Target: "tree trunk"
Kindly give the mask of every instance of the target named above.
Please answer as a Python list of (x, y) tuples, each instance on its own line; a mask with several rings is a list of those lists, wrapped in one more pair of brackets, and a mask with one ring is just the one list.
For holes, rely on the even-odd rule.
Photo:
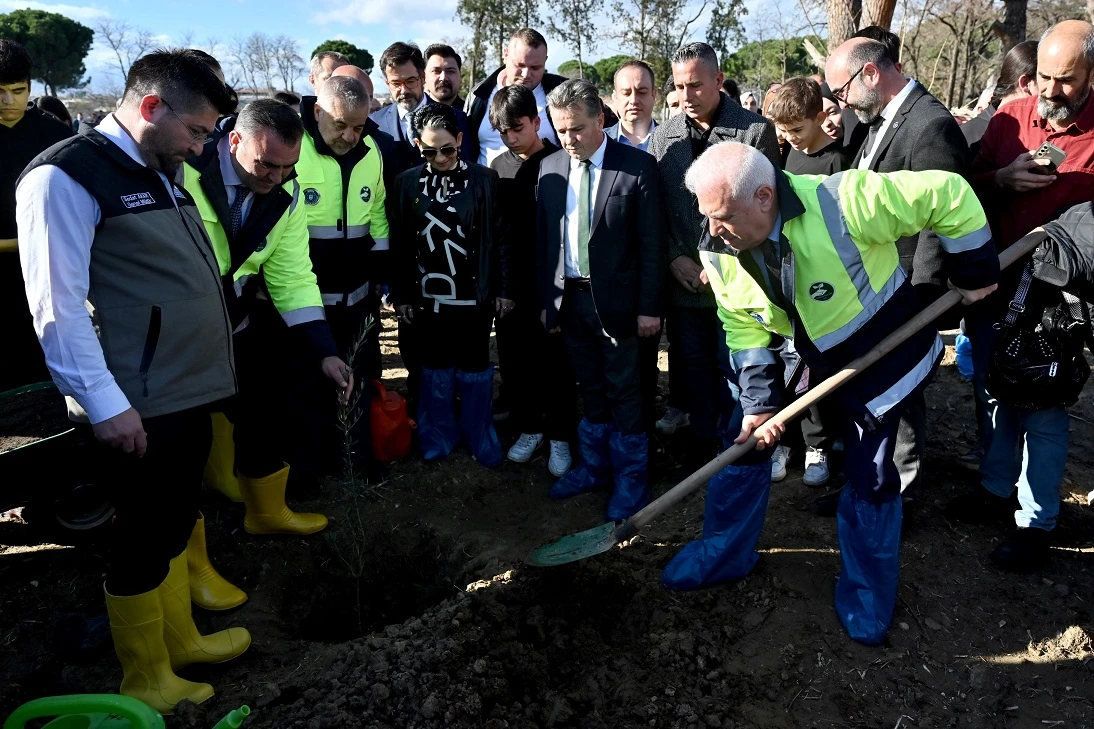
[(828, 23), (828, 47), (830, 53), (841, 44), (848, 39), (856, 32), (858, 18), (854, 11), (853, 0), (826, 0)]
[(1094, 0), (1087, 0), (1086, 7), (1089, 18), (1094, 23)]
[(865, 0), (862, 15), (861, 26), (877, 25), (889, 30), (891, 24), (896, 4), (896, 0)]
[[(1028, 0), (1004, 0), (1004, 16), (1001, 22), (996, 22), (991, 29), (999, 36), (1002, 46), (1002, 52), (1006, 52), (1015, 45), (1026, 40), (1027, 28), (1027, 12)], [(1087, 0), (1088, 13), (1094, 9), (1094, 0)]]

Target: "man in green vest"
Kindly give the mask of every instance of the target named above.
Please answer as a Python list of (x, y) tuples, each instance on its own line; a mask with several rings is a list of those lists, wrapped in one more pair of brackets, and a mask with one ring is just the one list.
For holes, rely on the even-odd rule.
[(292, 171), (299, 158), (303, 128), (299, 117), (290, 107), (270, 98), (250, 102), (237, 116), (223, 118), (201, 154), (182, 166), (176, 179), (193, 196), (214, 249), (233, 327), (239, 395), (225, 413), (214, 413), (214, 442), (206, 479), (214, 469), (229, 485), (225, 492), (231, 497), (232, 475), (238, 475), (238, 496), (246, 504), (245, 531), (254, 534), (282, 533), (309, 534), (322, 530), (328, 522), (322, 515), (294, 513), (284, 503), (289, 470), (284, 461), (286, 446), (278, 424), (284, 401), (275, 394), (285, 390), (284, 375), (278, 375), (279, 349), (301, 348), (325, 376), (349, 396), (352, 381), (325, 320), (322, 302), (309, 257), (306, 218), (300, 185)]
[[(310, 255), (328, 322), (339, 352), (353, 357), (349, 367), (361, 380), (366, 371), (367, 340), (377, 336), (378, 325), (370, 302), (373, 289), (383, 278), (384, 262), (389, 252), (389, 230), (385, 207), (384, 165), (380, 152), (364, 134), (372, 96), (359, 79), (346, 75), (333, 75), (322, 85), (311, 113), (302, 116), (305, 131), (296, 170), (306, 215)], [(367, 396), (360, 405), (363, 415), (352, 430), (353, 465), (368, 476), (372, 468)], [(340, 440), (334, 437), (336, 422), (331, 401), (305, 417), (312, 434), (326, 430), (328, 435), (315, 439), (326, 444)], [(369, 392), (368, 382), (361, 391)]]
[[(725, 141), (708, 149), (688, 170), (684, 181), (707, 221), (708, 233), (699, 244), (704, 271), (715, 294), (741, 396), (735, 418), (741, 424), (738, 444), (755, 435), (757, 456), (728, 466), (709, 482), (702, 539), (688, 544), (667, 566), (661, 580), (669, 588), (684, 589), (744, 577), (754, 565), (770, 487), (770, 466), (761, 460), (780, 439), (786, 424), (772, 419), (792, 394), (822, 381), (868, 351), (918, 312), (921, 303), (900, 263), (895, 240), (928, 227), (939, 235), (950, 281), (970, 304), (995, 291), (999, 270), (984, 212), (968, 184), (957, 174), (931, 171), (882, 174), (856, 169), (829, 176), (798, 176), (778, 171), (764, 155), (748, 145)], [(921, 330), (831, 396), (843, 430), (848, 483), (838, 507), (837, 522), (843, 568), (836, 585), (835, 604), (839, 617), (853, 640), (876, 646), (885, 639), (897, 597), (901, 527), (900, 478), (893, 459), (899, 415), (911, 396), (922, 392), (942, 357), (944, 346), (936, 330)]]

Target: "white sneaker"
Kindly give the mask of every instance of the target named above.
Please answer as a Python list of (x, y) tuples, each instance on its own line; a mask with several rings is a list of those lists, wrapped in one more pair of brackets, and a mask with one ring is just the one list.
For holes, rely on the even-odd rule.
[(542, 445), (544, 438), (543, 433), (535, 434), (525, 434), (521, 435), (513, 446), (509, 450), (507, 456), (508, 460), (517, 463), (525, 463), (529, 461), (535, 453)]
[(548, 463), (549, 472), (556, 478), (560, 478), (566, 474), (572, 467), (572, 459), (569, 444), (565, 441), (558, 441), (552, 440), (550, 443), (550, 455)]
[(656, 422), (655, 427), (658, 432), (667, 435), (672, 435), (679, 429), (689, 426), (690, 422), (689, 414), (677, 408), (669, 406), (666, 410), (664, 416)]
[(803, 478), (805, 485), (812, 487), (817, 487), (825, 485), (828, 481), (830, 477), (829, 468), (827, 461), (827, 456), (825, 452), (814, 448), (808, 448), (805, 457), (805, 468)]
[(771, 459), (771, 465), (772, 473), (771, 478), (772, 482), (779, 482), (786, 478), (787, 474), (787, 464), (790, 454), (790, 448), (783, 446), (777, 446)]

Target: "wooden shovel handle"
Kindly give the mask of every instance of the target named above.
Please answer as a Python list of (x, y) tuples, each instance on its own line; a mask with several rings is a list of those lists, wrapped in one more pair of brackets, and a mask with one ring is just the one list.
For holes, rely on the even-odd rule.
[[(961, 293), (951, 290), (926, 307), (879, 343), (870, 351), (849, 363), (846, 367), (812, 388), (800, 398), (774, 415), (771, 421), (786, 423), (807, 411), (812, 406), (853, 378), (961, 301)], [(616, 532), (619, 541), (629, 538), (707, 481), (726, 466), (733, 463), (754, 448), (757, 442), (754, 435), (743, 443), (733, 445), (623, 523)], [(1033, 250), (1045, 237), (1043, 229), (1037, 228), (1003, 251), (999, 256), (1000, 268), (1004, 269)]]

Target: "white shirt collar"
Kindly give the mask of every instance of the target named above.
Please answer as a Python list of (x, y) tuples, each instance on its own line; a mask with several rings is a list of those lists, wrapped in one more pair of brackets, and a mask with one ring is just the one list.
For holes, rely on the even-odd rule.
[(900, 92), (885, 106), (880, 115), (887, 121), (891, 121), (904, 103), (917, 83), (914, 79), (910, 79)]
[(235, 186), (243, 184), (231, 160), (230, 145), (226, 134), (220, 141), (217, 146), (220, 169), (224, 185), (227, 187)]
[[(601, 144), (595, 152), (588, 158), (593, 168), (602, 169), (603, 165), (606, 148), (608, 141), (608, 136), (605, 132)], [(582, 163), (571, 156), (570, 161), (571, 170), (576, 168)]]
[(136, 142), (122, 126), (113, 113), (106, 115), (94, 129), (100, 133), (116, 145), (132, 159), (139, 164), (147, 167)]
[(403, 120), (407, 114), (420, 108), (427, 103), (427, 95), (423, 92), (422, 98), (418, 106), (413, 110), (404, 110), (396, 101), (395, 104), (399, 119)]

